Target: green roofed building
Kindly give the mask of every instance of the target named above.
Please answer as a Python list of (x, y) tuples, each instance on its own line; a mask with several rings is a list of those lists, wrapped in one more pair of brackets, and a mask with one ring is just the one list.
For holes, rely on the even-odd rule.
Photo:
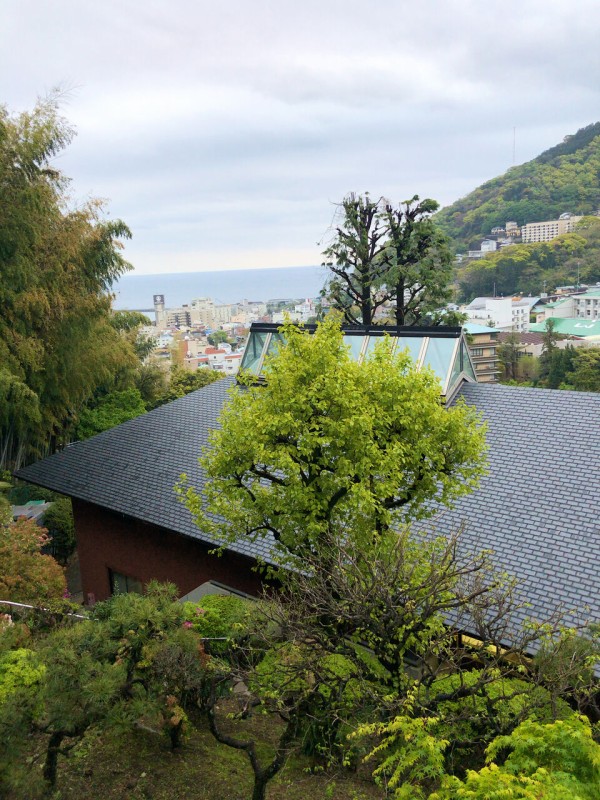
[[(554, 323), (554, 329), (556, 333), (581, 338), (600, 337), (600, 319), (569, 318), (559, 317), (551, 317)], [(530, 324), (529, 328), (530, 332), (540, 332), (542, 333), (546, 331), (547, 320), (539, 323)]]

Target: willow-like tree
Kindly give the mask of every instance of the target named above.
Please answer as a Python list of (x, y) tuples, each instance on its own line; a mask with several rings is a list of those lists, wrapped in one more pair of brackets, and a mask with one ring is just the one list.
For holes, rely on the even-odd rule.
[(114, 372), (135, 361), (135, 352), (109, 321), (112, 283), (130, 267), (120, 252), (122, 238), (130, 238), (130, 231), (121, 220), (105, 221), (101, 202), (93, 200), (75, 207), (69, 207), (68, 180), (54, 165), (54, 158), (70, 143), (74, 131), (59, 114), (57, 95), (38, 103), (32, 112), (11, 116), (5, 107), (0, 108), (0, 354), (0, 464), (14, 466), (54, 447), (63, 440), (78, 409)]

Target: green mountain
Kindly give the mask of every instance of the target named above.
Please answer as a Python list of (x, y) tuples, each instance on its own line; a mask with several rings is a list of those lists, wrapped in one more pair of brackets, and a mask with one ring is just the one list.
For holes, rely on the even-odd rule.
[(568, 212), (579, 215), (594, 214), (600, 207), (600, 121), (579, 130), (576, 134), (565, 137), (563, 142), (524, 164), (510, 168), (506, 173), (485, 183), (466, 196), (440, 211), (435, 218), (440, 227), (450, 236), (459, 252), (486, 235), (496, 226), (504, 227), (506, 221), (515, 221), (519, 226), (526, 223), (558, 218), (561, 213)]

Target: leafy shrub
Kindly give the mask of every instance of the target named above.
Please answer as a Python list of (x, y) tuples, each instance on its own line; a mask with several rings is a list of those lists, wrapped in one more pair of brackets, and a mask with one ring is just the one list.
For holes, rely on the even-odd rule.
[(216, 594), (203, 597), (201, 601), (197, 603), (188, 602), (184, 604), (184, 612), (186, 621), (190, 623), (194, 630), (204, 638), (219, 638), (223, 637), (235, 639), (246, 629), (249, 620), (253, 602), (231, 595), (220, 595)]
[(61, 495), (44, 488), (24, 483), (18, 483), (8, 491), (7, 496), (10, 503), (14, 505), (24, 505), (28, 502), (34, 500), (41, 500), (45, 502), (52, 502), (60, 498)]
[(53, 502), (44, 515), (44, 524), (50, 537), (50, 547), (52, 555), (61, 563), (65, 564), (67, 560), (74, 550), (76, 545), (74, 523), (71, 500), (65, 497)]
[(0, 656), (0, 709), (10, 695), (25, 693), (34, 696), (44, 677), (45, 668), (33, 651), (23, 648), (9, 651)]
[[(488, 765), (478, 772), (469, 771), (464, 781), (447, 777), (442, 781), (442, 790), (431, 795), (430, 800), (502, 800), (507, 797), (516, 800), (595, 800), (600, 796), (600, 746), (593, 741), (590, 724), (586, 717), (574, 716), (569, 719), (543, 725), (532, 720), (526, 720), (509, 735), (496, 738), (487, 750)], [(511, 751), (501, 766), (493, 761), (499, 761), (507, 750)]]

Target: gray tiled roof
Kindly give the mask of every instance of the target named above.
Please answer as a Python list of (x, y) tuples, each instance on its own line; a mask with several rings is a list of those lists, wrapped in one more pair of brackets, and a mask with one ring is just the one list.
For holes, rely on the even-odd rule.
[(548, 616), (559, 605), (579, 613), (574, 619), (600, 621), (600, 394), (483, 384), (465, 384), (460, 393), (467, 403), (478, 408), (488, 425), (489, 471), (478, 490), (458, 501), (453, 510), (444, 512), (437, 522), (437, 530), (445, 533), (465, 524), (463, 544), (493, 550), (494, 563), (520, 580), (524, 595), (531, 604), (528, 615), (541, 618)]
[[(182, 473), (186, 473), (190, 484), (195, 487), (203, 486), (204, 476), (197, 459), (208, 442), (209, 431), (217, 426), (217, 418), (234, 379), (226, 378), (82, 442), (73, 443), (60, 452), (18, 471), (17, 477), (59, 492), (209, 543), (215, 543), (198, 529), (191, 515), (175, 494), (174, 488)], [(269, 548), (266, 543), (241, 542), (230, 548), (244, 555), (268, 557)]]
[[(437, 531), (447, 534), (464, 524), (463, 544), (469, 548), (493, 550), (496, 564), (519, 579), (530, 605), (529, 615), (547, 617), (559, 604), (600, 622), (600, 394), (466, 383), (459, 395), (480, 410), (488, 424), (489, 473), (478, 490), (459, 500), (453, 510), (445, 510), (435, 522)], [(198, 539), (207, 540), (194, 524), (190, 514), (173, 493), (173, 487), (182, 472), (186, 472), (192, 485), (200, 488), (203, 478), (197, 459), (218, 416), (232, 379), (225, 379), (135, 419), (21, 470), (18, 477)], [(232, 548), (245, 555), (268, 558), (269, 549), (266, 543), (241, 542)]]

